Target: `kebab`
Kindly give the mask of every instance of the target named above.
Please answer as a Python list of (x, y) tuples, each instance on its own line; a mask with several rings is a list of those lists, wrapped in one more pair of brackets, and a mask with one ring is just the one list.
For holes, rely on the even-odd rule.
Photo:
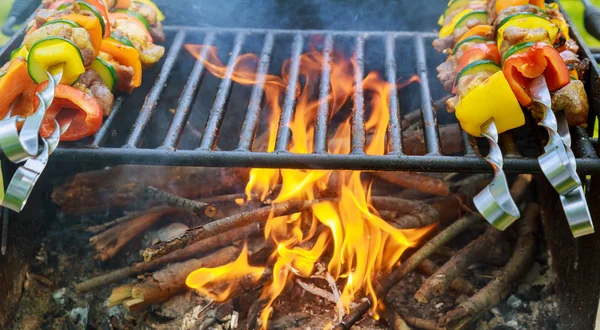
[[(2, 204), (16, 211), (21, 210), (36, 180), (58, 142), (60, 129), (60, 140), (73, 141), (96, 134), (102, 123), (102, 117), (109, 114), (114, 100), (113, 92), (130, 92), (141, 84), (143, 66), (149, 66), (157, 62), (164, 53), (164, 48), (154, 44), (154, 40), (165, 40), (160, 20), (165, 18), (150, 1), (124, 2), (118, 12), (110, 12), (102, 0), (72, 1), (44, 1), (46, 8), (38, 10), (35, 20), (29, 25), (22, 45), (11, 54), (10, 61), (0, 68), (0, 90), (5, 96), (0, 102), (0, 118), (11, 119), (0, 121), (4, 129), (0, 144), (11, 161), (18, 162), (27, 161), (23, 167), (19, 168), (8, 188)], [(38, 130), (44, 143), (44, 150), (38, 155)], [(154, 36), (149, 35), (152, 28)], [(144, 35), (143, 39), (135, 38)], [(114, 8), (119, 4), (111, 4)]]
[[(461, 1), (455, 0), (450, 2), (446, 12), (454, 16), (439, 19), (445, 25), (440, 31), (440, 38), (433, 42), (436, 48), (450, 55), (446, 62), (438, 67), (439, 77), (445, 89), (457, 95), (446, 102), (449, 113), (455, 111), (463, 129), (472, 136), (487, 136), (493, 148), (497, 143), (481, 130), (492, 120), (500, 133), (524, 125), (524, 119), (520, 106), (527, 107), (543, 126), (550, 121), (542, 119), (544, 107), (531, 96), (533, 78), (542, 76), (552, 94), (552, 105), (546, 106), (557, 111), (564, 110), (569, 126), (584, 124), (587, 118), (588, 104), (583, 84), (579, 79), (589, 64), (580, 60), (576, 54), (578, 49), (576, 43), (568, 37), (568, 25), (556, 4), (546, 5), (536, 1), (500, 0), (487, 3), (487, 11), (473, 11), (472, 7), (484, 5), (477, 1)], [(554, 182), (548, 173), (555, 169), (543, 169), (547, 162), (542, 160), (555, 154), (547, 147), (547, 153), (540, 157), (542, 168), (555, 187), (562, 185), (566, 182)], [(565, 151), (565, 158), (569, 158), (570, 145), (560, 143)], [(557, 129), (548, 126), (551, 143)], [(572, 167), (570, 175), (577, 179), (572, 182), (581, 185)], [(552, 111), (547, 111), (546, 116), (552, 116)], [(568, 135), (564, 140), (570, 144)], [(566, 191), (557, 189), (561, 195)], [(495, 155), (501, 155), (499, 148)], [(570, 164), (562, 164), (568, 168)], [(461, 7), (456, 6), (460, 1)]]

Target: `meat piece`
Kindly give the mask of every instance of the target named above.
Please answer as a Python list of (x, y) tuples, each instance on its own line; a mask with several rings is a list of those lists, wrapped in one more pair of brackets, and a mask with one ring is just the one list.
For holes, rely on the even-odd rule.
[(577, 126), (585, 124), (587, 121), (589, 108), (589, 104), (586, 92), (582, 81), (578, 80), (571, 80), (569, 84), (562, 88), (552, 93), (551, 94), (553, 111), (559, 111), (564, 110), (566, 113), (567, 121), (570, 126)]
[(461, 98), (465, 96), (471, 91), (479, 85), (486, 81), (494, 72), (483, 71), (461, 77), (457, 83), (457, 89), (459, 92), (455, 97), (450, 98), (446, 101), (447, 111), (451, 113), (455, 112), (457, 104), (458, 104)]
[(70, 40), (78, 47), (81, 52), (83, 58), (84, 66), (86, 67), (90, 65), (95, 58), (95, 51), (93, 47), (89, 33), (83, 28), (73, 28), (72, 38)]
[(37, 41), (46, 37), (51, 36), (61, 37), (70, 40), (73, 33), (73, 29), (70, 25), (61, 23), (56, 23), (58, 24), (53, 24), (42, 27), (25, 36), (23, 43), (28, 50), (30, 50), (32, 45)]
[(125, 19), (118, 18), (111, 20), (111, 27), (113, 32), (121, 36), (126, 36), (140, 53), (140, 59), (144, 67), (153, 65), (160, 60), (163, 55), (165, 50), (164, 47), (156, 45), (148, 40), (146, 37), (146, 31), (140, 30), (145, 28)]
[(158, 23), (156, 10), (151, 6), (147, 4), (137, 2), (133, 1), (129, 9), (140, 14), (141, 15), (147, 20), (150, 25), (154, 25)]
[(549, 36), (548, 32), (542, 28), (530, 29), (526, 29), (518, 27), (512, 26), (508, 26), (504, 31), (503, 40), (500, 46), (499, 51), (502, 57), (509, 50), (511, 46), (519, 44), (526, 42), (545, 42), (551, 45), (552, 43)]
[(165, 40), (165, 36), (163, 26), (159, 21), (156, 25), (151, 26), (149, 31), (154, 41), (154, 42), (163, 43)]
[(102, 109), (105, 116), (110, 115), (112, 108), (114, 100), (114, 96), (109, 89), (104, 83), (98, 74), (94, 70), (88, 69), (79, 78), (77, 82), (77, 87), (85, 92), (96, 100)]
[(438, 38), (433, 40), (432, 44), (435, 50), (439, 52), (443, 52), (447, 49), (454, 47), (455, 43), (454, 37), (452, 35), (442, 38)]
[(570, 40), (566, 40), (565, 44), (566, 50), (570, 51), (576, 54), (579, 52), (579, 45), (572, 39), (568, 39)]
[(464, 7), (462, 7), (451, 12), (446, 16), (444, 17), (444, 21), (442, 25), (444, 26), (450, 23), (458, 14), (467, 9), (478, 10), (476, 11), (483, 10), (487, 10), (487, 8), (486, 4), (479, 2), (471, 2)]
[(134, 69), (131, 67), (122, 65), (117, 62), (107, 53), (101, 52), (99, 56), (114, 67), (118, 80), (117, 85), (114, 90), (126, 92), (131, 92), (131, 81), (133, 77), (134, 73)]
[[(551, 93), (552, 108), (554, 112), (565, 111), (568, 124), (570, 127), (582, 125), (586, 124), (589, 110), (589, 104), (586, 92), (582, 81), (578, 80), (571, 80), (570, 83), (562, 88)], [(543, 113), (538, 105), (535, 104), (527, 108), (531, 111), (534, 118), (538, 120), (542, 120)]]
[(437, 68), (438, 74), (438, 78), (441, 82), (444, 88), (447, 92), (451, 92), (457, 75), (456, 68), (456, 63), (453, 59), (449, 58), (449, 59), (441, 64)]
[(566, 65), (569, 71), (576, 70), (578, 77), (582, 77), (586, 72), (589, 67), (590, 63), (588, 59), (581, 60), (578, 55), (568, 50), (563, 50), (560, 54)]
[(490, 0), (488, 3), (487, 7), (488, 17), (488, 24), (493, 24), (497, 17), (496, 8), (496, 0)]

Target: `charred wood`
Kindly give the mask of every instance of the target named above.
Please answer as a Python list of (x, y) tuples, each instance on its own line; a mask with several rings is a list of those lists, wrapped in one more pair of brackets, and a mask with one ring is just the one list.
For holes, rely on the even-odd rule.
[(393, 211), (393, 218), (386, 220), (396, 227), (401, 229), (420, 228), (439, 222), (439, 215), (436, 209), (425, 203), (417, 201), (413, 201), (395, 197), (372, 196), (371, 198), (371, 202), (374, 208), (378, 210), (382, 210)]
[(174, 252), (149, 262), (145, 262), (137, 263), (129, 267), (120, 269), (98, 276), (76, 285), (76, 290), (80, 292), (86, 292), (102, 286), (117, 282), (127, 278), (147, 272), (155, 270), (167, 264), (186, 260), (208, 251), (230, 244), (235, 241), (240, 240), (257, 234), (261, 231), (257, 223), (244, 227), (235, 229), (217, 236), (212, 237), (202, 241), (196, 242), (183, 249)]
[(530, 204), (527, 209), (525, 215), (518, 223), (519, 236), (517, 240), (516, 248), (511, 258), (507, 264), (502, 270), (501, 274), (493, 279), (473, 296), (448, 313), (440, 319), (440, 325), (455, 328), (462, 328), (470, 322), (497, 304), (509, 294), (511, 287), (529, 268), (533, 260), (537, 245), (538, 220), (539, 208), (538, 204)]
[(490, 251), (490, 246), (495, 246), (503, 237), (502, 232), (489, 225), (486, 232), (460, 250), (447, 262), (422, 284), (421, 288), (415, 293), (415, 299), (421, 303), (426, 303), (434, 297), (445, 293), (453, 281), (466, 271), (467, 267), (483, 259)]
[(150, 186), (145, 189), (145, 195), (147, 198), (157, 202), (166, 204), (174, 208), (180, 209), (194, 216), (205, 218), (211, 218), (215, 216), (217, 210), (213, 205), (206, 203), (192, 200), (174, 195), (166, 191)]
[[(468, 280), (463, 277), (459, 276), (452, 281), (449, 287), (456, 292), (468, 294), (472, 293), (474, 289), (472, 284)], [(419, 271), (424, 274), (430, 276), (436, 273), (440, 268), (436, 263), (429, 259), (425, 259), (418, 267)]]

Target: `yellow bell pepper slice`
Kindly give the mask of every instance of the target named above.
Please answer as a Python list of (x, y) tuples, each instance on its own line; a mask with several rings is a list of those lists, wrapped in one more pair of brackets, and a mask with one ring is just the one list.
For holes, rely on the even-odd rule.
[(439, 38), (443, 38), (448, 36), (452, 34), (456, 25), (460, 20), (461, 19), (468, 14), (474, 10), (471, 9), (465, 9), (454, 17), (451, 22), (447, 25), (442, 27), (440, 30), (439, 34)]
[[(531, 14), (520, 14), (511, 19), (505, 23), (498, 29), (497, 34), (497, 45), (499, 49), (504, 39), (504, 32), (509, 26), (513, 26), (522, 28), (527, 29), (531, 29), (542, 28), (548, 32), (550, 39), (550, 43), (553, 43), (557, 36), (560, 30), (558, 26), (552, 22), (541, 17)], [(540, 40), (527, 40), (527, 38), (521, 42), (536, 41)]]
[(46, 37), (38, 41), (32, 46), (28, 55), (27, 65), (30, 76), (37, 84), (40, 84), (48, 79), (46, 73), (47, 71), (54, 75), (56, 71), (62, 69), (63, 73), (60, 83), (70, 85), (74, 83), (85, 70), (83, 63), (83, 58), (80, 51), (71, 41), (58, 37)]
[(511, 89), (502, 71), (498, 71), (489, 78), (483, 83), (478, 86), (461, 99), (456, 108), (456, 116), (459, 121), (462, 128), (469, 134), (477, 137), (481, 137), (481, 126), (492, 117), (500, 134), (501, 133), (521, 126), (525, 124), (525, 118), (519, 103)]

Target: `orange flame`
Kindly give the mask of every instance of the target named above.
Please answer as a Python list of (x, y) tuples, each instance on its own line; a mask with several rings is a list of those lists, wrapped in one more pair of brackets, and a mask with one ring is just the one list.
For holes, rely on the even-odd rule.
[[(261, 315), (263, 329), (267, 324), (270, 307), (290, 279), (296, 276), (305, 277), (311, 276), (317, 263), (326, 251), (330, 257), (327, 270), (334, 279), (344, 282), (338, 305), (349, 311), (350, 303), (367, 294), (377, 302), (373, 285), (376, 275), (390, 272), (406, 249), (415, 245), (431, 228), (400, 230), (383, 220), (369, 202), (369, 188), (361, 181), (360, 172), (353, 171), (277, 169), (252, 169), (246, 191), (248, 198), (259, 196), (263, 201), (278, 183), (281, 188), (273, 202), (317, 198), (324, 189), (336, 193), (339, 198), (317, 204), (308, 212), (267, 219), (265, 227), (265, 239), (272, 240), (277, 248), (273, 252), (267, 266), (273, 268), (273, 279), (262, 291), (261, 298), (268, 302)], [(354, 59), (347, 59), (336, 53), (330, 55), (330, 93), (325, 101), (314, 98), (314, 92), (318, 86), (324, 59), (320, 52), (310, 51), (301, 56), (299, 69), (302, 85), (297, 87), (296, 109), (289, 127), (292, 133), (288, 151), (295, 153), (313, 153), (314, 130), (319, 102), (329, 102), (331, 120), (354, 94)], [(364, 151), (370, 155), (383, 155), (386, 151), (386, 136), (390, 113), (388, 103), (392, 89), (421, 80), (415, 75), (398, 87), (391, 85), (380, 78), (377, 72), (370, 72), (362, 82), (364, 93), (370, 101), (370, 112), (364, 125), (369, 137)], [(187, 285), (220, 300), (227, 300), (231, 291), (230, 287), (217, 293), (206, 289), (220, 282), (233, 282), (243, 276), (262, 274), (264, 267), (249, 266), (245, 250), (237, 260), (223, 267), (198, 269), (187, 278)], [(290, 62), (286, 61), (282, 69), (282, 76), (266, 75), (264, 91), (268, 115), (268, 137), (256, 143), (266, 143), (266, 150), (271, 153), (274, 149), (281, 111), (280, 101), (289, 80)], [(245, 54), (237, 59), (232, 80), (240, 84), (253, 85), (257, 79), (255, 71), (258, 60), (255, 55)], [(349, 115), (336, 129), (327, 146), (329, 153), (345, 154), (350, 152), (351, 123)], [(226, 69), (217, 56), (215, 48), (211, 47), (206, 58), (202, 58), (207, 69), (216, 77), (224, 77)], [(186, 49), (197, 58), (208, 49), (201, 45), (186, 45)], [(378, 304), (374, 304), (373, 311), (376, 315)]]

